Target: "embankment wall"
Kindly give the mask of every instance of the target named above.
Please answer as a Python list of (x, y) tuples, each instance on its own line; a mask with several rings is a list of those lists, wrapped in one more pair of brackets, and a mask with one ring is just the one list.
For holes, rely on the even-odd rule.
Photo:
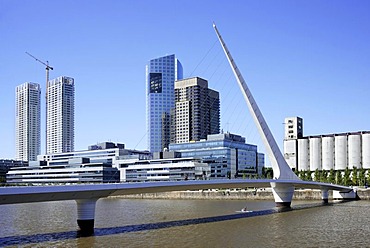
[[(177, 191), (171, 192), (151, 193), (139, 194), (116, 196), (120, 198), (131, 199), (195, 199), (218, 200), (223, 200), (227, 199), (232, 200), (243, 200), (247, 199), (254, 200), (274, 200), (273, 195), (270, 187), (265, 189), (249, 190), (215, 190), (193, 191)], [(307, 189), (305, 190), (295, 190), (293, 200), (321, 200), (321, 190), (311, 190)], [(370, 200), (370, 189), (358, 189), (358, 194), (361, 200)], [(332, 199), (332, 191), (329, 191), (329, 200)]]

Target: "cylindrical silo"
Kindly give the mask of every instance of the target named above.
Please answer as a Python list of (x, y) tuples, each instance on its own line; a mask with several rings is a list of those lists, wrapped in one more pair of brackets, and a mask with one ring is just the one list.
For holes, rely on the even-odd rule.
[(340, 136), (335, 136), (335, 170), (344, 170), (347, 166), (347, 136), (345, 135), (338, 135)]
[(309, 170), (309, 146), (308, 139), (298, 139), (298, 171), (304, 171)]
[(348, 167), (349, 169), (353, 169), (353, 167), (360, 168), (361, 168), (361, 135), (359, 134), (352, 134), (348, 136)]
[(366, 133), (362, 134), (362, 168), (366, 169), (370, 169), (370, 133)]
[(322, 140), (322, 169), (325, 170), (329, 170), (334, 169), (334, 137), (332, 136), (328, 137), (323, 137)]
[(310, 169), (311, 171), (315, 171), (317, 169), (321, 170), (322, 166), (321, 165), (321, 138), (319, 137), (313, 137), (315, 138), (310, 138), (309, 142), (310, 148)]

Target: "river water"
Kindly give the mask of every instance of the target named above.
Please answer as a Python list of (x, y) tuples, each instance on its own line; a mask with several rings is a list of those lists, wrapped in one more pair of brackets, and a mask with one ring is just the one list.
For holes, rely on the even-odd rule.
[[(359, 201), (331, 204), (324, 206), (317, 202), (311, 201), (294, 201), (290, 211), (277, 211), (274, 201), (210, 200), (154, 200), (107, 198), (97, 201), (95, 220), (95, 235), (90, 237), (78, 237), (76, 218), (76, 202), (72, 201), (6, 205), (0, 206), (0, 247), (302, 247), (370, 247), (370, 201)], [(237, 213), (245, 205), (254, 212), (248, 213)]]

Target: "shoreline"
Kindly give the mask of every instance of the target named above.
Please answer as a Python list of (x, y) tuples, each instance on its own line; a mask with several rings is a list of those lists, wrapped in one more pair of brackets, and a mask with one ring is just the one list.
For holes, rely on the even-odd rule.
[[(273, 195), (271, 188), (260, 188), (255, 190), (253, 189), (244, 190), (224, 189), (217, 190), (215, 189), (209, 190), (187, 191), (159, 192), (161, 193), (148, 193), (127, 195), (113, 196), (109, 196), (113, 198), (134, 199), (185, 199), (183, 200), (189, 199), (193, 200), (197, 199), (202, 200), (246, 200), (244, 199), (253, 200), (274, 200)], [(293, 197), (293, 200), (321, 200), (321, 190), (305, 189), (301, 189), (299, 190), (295, 190)], [(370, 189), (358, 188), (357, 193), (361, 200), (370, 200)], [(333, 191), (329, 191), (329, 200), (332, 200)]]

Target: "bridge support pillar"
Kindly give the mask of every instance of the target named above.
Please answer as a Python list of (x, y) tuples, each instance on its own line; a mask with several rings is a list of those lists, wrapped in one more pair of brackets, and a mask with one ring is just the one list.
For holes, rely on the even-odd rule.
[(290, 207), (294, 192), (294, 186), (289, 184), (284, 184), (272, 182), (271, 184), (272, 190), (274, 196), (275, 202), (277, 207)]
[(328, 203), (329, 195), (329, 191), (327, 189), (323, 189), (321, 190), (322, 194), (322, 200), (324, 204), (327, 204)]
[(76, 199), (77, 205), (77, 223), (80, 229), (80, 232), (81, 236), (89, 236), (93, 234), (94, 232), (94, 220), (96, 203), (98, 199)]

